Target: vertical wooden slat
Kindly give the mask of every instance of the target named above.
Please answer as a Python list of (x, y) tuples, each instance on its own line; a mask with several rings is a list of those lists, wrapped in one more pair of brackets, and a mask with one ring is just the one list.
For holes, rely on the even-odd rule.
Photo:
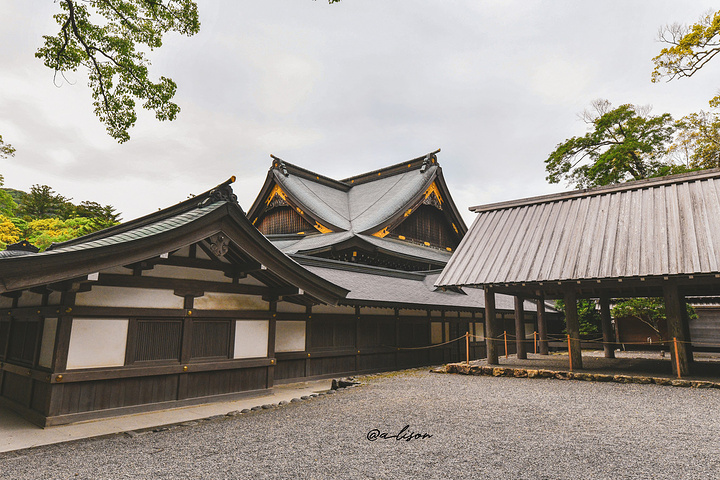
[(495, 326), (496, 322), (495, 295), (493, 291), (486, 287), (485, 290), (485, 329), (486, 355), (487, 363), (491, 365), (498, 365), (497, 340), (496, 342), (497, 332)]
[(609, 298), (606, 296), (600, 296), (600, 307), (604, 353), (604, 358), (615, 358), (613, 339), (611, 316), (609, 302)]
[(579, 320), (577, 310), (577, 297), (575, 289), (571, 286), (564, 287), (564, 295), (566, 326), (569, 337), (570, 335), (571, 357), (572, 365), (574, 369), (583, 369), (582, 361), (581, 346), (579, 328)]

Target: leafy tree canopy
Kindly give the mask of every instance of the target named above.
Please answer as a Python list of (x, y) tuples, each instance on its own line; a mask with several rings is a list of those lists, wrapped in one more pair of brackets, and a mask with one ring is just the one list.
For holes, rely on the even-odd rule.
[(697, 113), (693, 113), (686, 116), (676, 122), (677, 134), (674, 143), (669, 147), (669, 152), (680, 162), (685, 164), (690, 169), (720, 168), (720, 117), (714, 113), (701, 111)]
[(152, 50), (162, 46), (162, 38), (165, 33), (173, 31), (190, 36), (198, 32), (200, 27), (196, 2), (188, 0), (58, 0), (62, 12), (53, 16), (61, 28), (56, 36), (44, 36), (45, 44), (34, 54), (58, 74), (83, 68), (87, 70), (96, 114), (106, 126), (108, 133), (120, 143), (130, 139), (128, 131), (136, 122), (135, 101), (140, 99), (143, 108), (154, 111), (157, 120), (174, 120), (180, 109), (172, 100), (177, 87), (172, 79), (161, 76), (156, 83), (149, 78), (148, 67), (150, 63), (144, 52), (137, 50), (136, 46), (143, 45)]
[(720, 50), (720, 12), (714, 12), (710, 11), (702, 16), (697, 23), (690, 25), (682, 25), (677, 23), (660, 28), (659, 40), (669, 45), (661, 50), (660, 54), (653, 58), (655, 67), (652, 73), (652, 81), (656, 82), (663, 78), (672, 79), (692, 76), (711, 60)]
[(583, 137), (573, 137), (558, 145), (545, 161), (548, 181), (553, 184), (565, 180), (579, 188), (584, 188), (677, 173), (686, 169), (669, 161), (666, 154), (676, 128), (670, 114), (650, 115), (650, 107), (640, 107), (627, 104), (614, 108), (608, 100), (598, 100), (592, 103), (592, 108), (581, 115), (590, 130)]
[[(0, 158), (7, 158), (11, 156), (14, 156), (15, 150), (10, 144), (4, 143), (2, 136), (1, 134), (0, 136)], [(2, 181), (2, 177), (0, 174), (0, 182)]]
[[(649, 297), (647, 298), (639, 297), (637, 298), (618, 299), (611, 312), (614, 318), (625, 318), (629, 317), (637, 319), (651, 328), (656, 334), (659, 340), (663, 340), (663, 331), (666, 320), (665, 304), (663, 298)], [(692, 319), (697, 318), (697, 314), (692, 306), (687, 305), (688, 318)]]
[[(601, 317), (595, 300), (591, 299), (579, 299), (577, 302), (577, 310), (580, 328), (580, 334), (583, 335), (591, 334), (599, 332), (601, 327)], [(561, 300), (555, 301), (556, 309), (560, 311), (564, 314), (565, 310), (565, 303)]]

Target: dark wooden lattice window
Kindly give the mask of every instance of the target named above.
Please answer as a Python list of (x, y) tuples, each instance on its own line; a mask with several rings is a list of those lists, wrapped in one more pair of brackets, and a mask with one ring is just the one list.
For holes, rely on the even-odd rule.
[(354, 320), (336, 319), (324, 319), (322, 320), (316, 320), (311, 323), (310, 348), (318, 349), (344, 347), (354, 347), (356, 343), (356, 325)]
[(266, 213), (259, 221), (256, 226), (260, 232), (266, 235), (275, 234), (290, 234), (294, 233), (314, 231), (314, 227), (300, 215), (290, 206), (279, 206)]
[(14, 320), (10, 327), (10, 337), (7, 355), (7, 359), (12, 362), (15, 362), (27, 365), (33, 365), (37, 347), (38, 347), (38, 336), (40, 332), (40, 321), (20, 321)]
[(134, 361), (138, 362), (157, 361), (179, 361), (180, 357), (182, 336), (182, 320), (158, 320), (142, 319), (137, 321), (134, 354)]
[(392, 230), (393, 235), (403, 236), (410, 240), (421, 242), (427, 242), (434, 246), (455, 248), (459, 243), (458, 235), (449, 227), (444, 215), (441, 211), (430, 205), (421, 205), (418, 209), (399, 225)]
[(4, 359), (6, 355), (6, 350), (9, 333), (10, 327), (10, 321), (0, 321), (0, 359)]
[(199, 321), (196, 320), (193, 324), (192, 343), (192, 358), (228, 358), (230, 353), (230, 345), (231, 323), (229, 320), (215, 320), (209, 321), (205, 320)]

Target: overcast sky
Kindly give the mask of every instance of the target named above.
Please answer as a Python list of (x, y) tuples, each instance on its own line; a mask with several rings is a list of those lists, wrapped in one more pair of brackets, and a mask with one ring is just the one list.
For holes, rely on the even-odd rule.
[(663, 46), (656, 41), (658, 27), (672, 22), (691, 23), (718, 3), (704, 0), (533, 1), (529, 0), (346, 0), (330, 6), (322, 0), (199, 0), (201, 32), (192, 38), (169, 34), (162, 48), (152, 53), (152, 76), (168, 75), (178, 83), (177, 103), (183, 108), (176, 122), (157, 122), (151, 114), (141, 114), (128, 143), (116, 144), (93, 114), (90, 91), (83, 73), (71, 73), (60, 87), (53, 85), (53, 73), (33, 56), (44, 35), (54, 35), (59, 28), (51, 17), (60, 7), (51, 0), (0, 0), (0, 134), (18, 150), (15, 157), (0, 162), (6, 186), (26, 190), (33, 184), (46, 184), (75, 201), (91, 200), (116, 206), (126, 221), (175, 203), (237, 175), (234, 191), (247, 211), (262, 185), (273, 154), (298, 165), (338, 179), (387, 166), (442, 148), (438, 157), (454, 199), (469, 225), (473, 218), (468, 206), (567, 190), (566, 185), (548, 185), (543, 162), (558, 143), (586, 131), (578, 116), (597, 97), (621, 103), (652, 104), (654, 113), (669, 112), (676, 117), (705, 108), (720, 86), (720, 60), (714, 60), (693, 78), (658, 84), (651, 84), (652, 59)]

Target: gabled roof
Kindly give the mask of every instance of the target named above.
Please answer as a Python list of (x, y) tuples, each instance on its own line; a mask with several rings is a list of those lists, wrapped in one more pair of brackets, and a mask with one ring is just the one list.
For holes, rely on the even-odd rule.
[(437, 151), (409, 161), (338, 181), (283, 161), (275, 156), (263, 187), (247, 216), (254, 221), (261, 215), (275, 188), (279, 187), (291, 205), (305, 216), (332, 232), (348, 231), (357, 234), (371, 235), (396, 222), (423, 200), (428, 188), (435, 184), (447, 207), (447, 214), (455, 225), (461, 238), (468, 231), (451, 197), (435, 155)]
[(0, 293), (35, 287), (83, 277), (100, 270), (144, 261), (206, 239), (220, 232), (230, 238), (229, 254), (238, 264), (252, 262), (265, 267), (260, 275), (271, 285), (297, 287), (315, 299), (333, 304), (346, 295), (348, 291), (311, 273), (281, 252), (251, 225), (237, 202), (230, 185), (234, 178), (211, 190), (173, 206), (129, 222), (65, 242), (53, 245), (44, 252), (0, 259)]
[(618, 279), (630, 277), (657, 277), (720, 273), (720, 168), (704, 171), (532, 198), (471, 208), (479, 213), (472, 226), (436, 283), (445, 286), (518, 284), (552, 281)]

